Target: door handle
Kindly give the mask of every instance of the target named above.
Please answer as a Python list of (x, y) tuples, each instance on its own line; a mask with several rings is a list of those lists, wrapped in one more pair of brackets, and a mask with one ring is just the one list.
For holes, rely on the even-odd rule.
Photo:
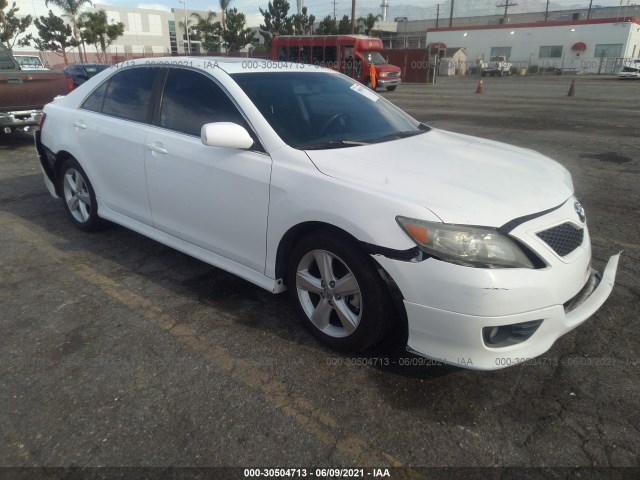
[(162, 144), (153, 143), (155, 144), (148, 143), (150, 144), (146, 144), (146, 147), (152, 151), (155, 152), (163, 154), (167, 154), (169, 150), (167, 150), (161, 146)]
[(85, 129), (88, 127), (81, 121), (75, 121), (77, 122), (73, 122), (73, 126), (74, 126), (81, 129)]

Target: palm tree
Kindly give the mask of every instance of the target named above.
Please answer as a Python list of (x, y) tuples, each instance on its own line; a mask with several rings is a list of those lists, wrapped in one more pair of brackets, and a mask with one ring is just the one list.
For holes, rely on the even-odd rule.
[(84, 53), (84, 61), (86, 64), (86, 51), (84, 48), (84, 42), (82, 38), (80, 38), (80, 33), (78, 27), (78, 23), (80, 12), (86, 4), (93, 6), (92, 0), (45, 0), (45, 5), (48, 6), (52, 4), (63, 11), (63, 16), (69, 19), (71, 23), (73, 36), (78, 43), (82, 45), (84, 52), (81, 52), (81, 62), (82, 60), (82, 54)]
[(199, 40), (207, 53), (210, 53), (221, 45), (221, 38), (220, 34), (221, 26), (220, 22), (214, 20), (217, 16), (215, 12), (209, 11), (205, 17), (196, 12), (192, 13), (192, 17), (197, 22), (193, 28), (194, 37)]
[(358, 22), (364, 29), (365, 35), (370, 35), (370, 34), (378, 20), (382, 19), (382, 15), (378, 14), (379, 15), (374, 15), (370, 12), (366, 17), (362, 17), (358, 18)]

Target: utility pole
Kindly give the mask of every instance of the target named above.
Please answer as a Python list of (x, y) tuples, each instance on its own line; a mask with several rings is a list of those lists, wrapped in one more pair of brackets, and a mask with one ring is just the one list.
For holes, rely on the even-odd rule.
[(499, 8), (504, 7), (504, 22), (506, 23), (508, 15), (508, 8), (512, 6), (516, 6), (519, 4), (515, 3), (511, 3), (509, 0), (505, 0), (504, 4), (498, 4), (495, 6)]
[(546, 4), (546, 8), (545, 13), (544, 22), (547, 22), (548, 18), (549, 8), (550, 0), (547, 0)]
[(452, 23), (454, 10), (454, 0), (451, 0), (450, 16), (449, 21), (449, 27), (452, 27)]
[[(355, 27), (355, 16), (356, 4), (356, 0), (352, 0), (351, 16), (350, 33), (354, 35)], [(335, 17), (335, 12), (334, 15)]]
[(337, 0), (333, 0), (331, 3), (333, 4), (333, 18), (335, 21), (336, 17), (336, 6)]
[(440, 7), (440, 4), (437, 4), (437, 13), (436, 24), (436, 28), (440, 27), (439, 26)]
[(589, 20), (591, 16), (593, 0), (591, 0), (589, 6), (587, 16), (587, 20)]
[(186, 0), (179, 0), (179, 3), (182, 3), (184, 6), (185, 27), (185, 30), (187, 39), (188, 51), (188, 55), (192, 54), (191, 53), (191, 45), (190, 41), (189, 28), (187, 15), (186, 4)]

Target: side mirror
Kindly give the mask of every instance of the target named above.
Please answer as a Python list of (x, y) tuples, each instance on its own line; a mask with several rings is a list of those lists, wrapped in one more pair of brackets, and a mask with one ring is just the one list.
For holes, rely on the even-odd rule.
[(203, 125), (201, 131), (201, 141), (204, 145), (223, 148), (248, 149), (255, 143), (245, 128), (237, 124), (230, 122), (217, 122)]

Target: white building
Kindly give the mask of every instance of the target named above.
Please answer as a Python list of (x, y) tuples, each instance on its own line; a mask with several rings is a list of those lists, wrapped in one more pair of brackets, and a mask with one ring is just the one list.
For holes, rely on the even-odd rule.
[(481, 61), (488, 61), (492, 56), (506, 55), (516, 67), (526, 67), (536, 65), (542, 68), (587, 73), (609, 73), (618, 71), (621, 65), (633, 58), (640, 58), (640, 18), (623, 18), (578, 20), (513, 24), (456, 26), (430, 29), (426, 32), (426, 43), (441, 42), (448, 46), (459, 46), (467, 50), (470, 67)]
[[(124, 34), (115, 41), (107, 50), (109, 63), (133, 58), (185, 54), (188, 50), (188, 44), (184, 29), (185, 15), (189, 25), (193, 25), (195, 21), (191, 14), (197, 13), (206, 18), (208, 12), (179, 8), (169, 10), (121, 7), (113, 5), (95, 4), (91, 7), (89, 6), (83, 11), (90, 12), (104, 10), (110, 23), (122, 22), (124, 26)], [(43, 16), (47, 16), (50, 9), (59, 17), (63, 13), (52, 4), (47, 7), (43, 1), (27, 0), (15, 0), (18, 7), (20, 16), (31, 15), (34, 19)], [(64, 66), (62, 55), (50, 52), (37, 52), (34, 47), (23, 47), (15, 46), (13, 50), (17, 54), (31, 54), (40, 55), (46, 65), (57, 67)], [(96, 55), (96, 49), (92, 46), (86, 46), (87, 62), (105, 61)], [(198, 54), (204, 53), (200, 42), (190, 39), (191, 53)], [(80, 62), (80, 55), (77, 49), (71, 49), (67, 56), (70, 63)], [(35, 38), (39, 34), (33, 23), (24, 35), (31, 33)], [(216, 12), (216, 20), (221, 20), (221, 12)], [(255, 22), (255, 17), (248, 20)]]
[(640, 58), (640, 18), (614, 18), (610, 19), (578, 20), (513, 24), (459, 26), (429, 29), (426, 34), (426, 43), (441, 43), (463, 47), (469, 55), (469, 68), (496, 55), (506, 55), (516, 67), (527, 68), (534, 65), (547, 70), (558, 70), (582, 73), (608, 73), (617, 72), (624, 63), (633, 58)]

